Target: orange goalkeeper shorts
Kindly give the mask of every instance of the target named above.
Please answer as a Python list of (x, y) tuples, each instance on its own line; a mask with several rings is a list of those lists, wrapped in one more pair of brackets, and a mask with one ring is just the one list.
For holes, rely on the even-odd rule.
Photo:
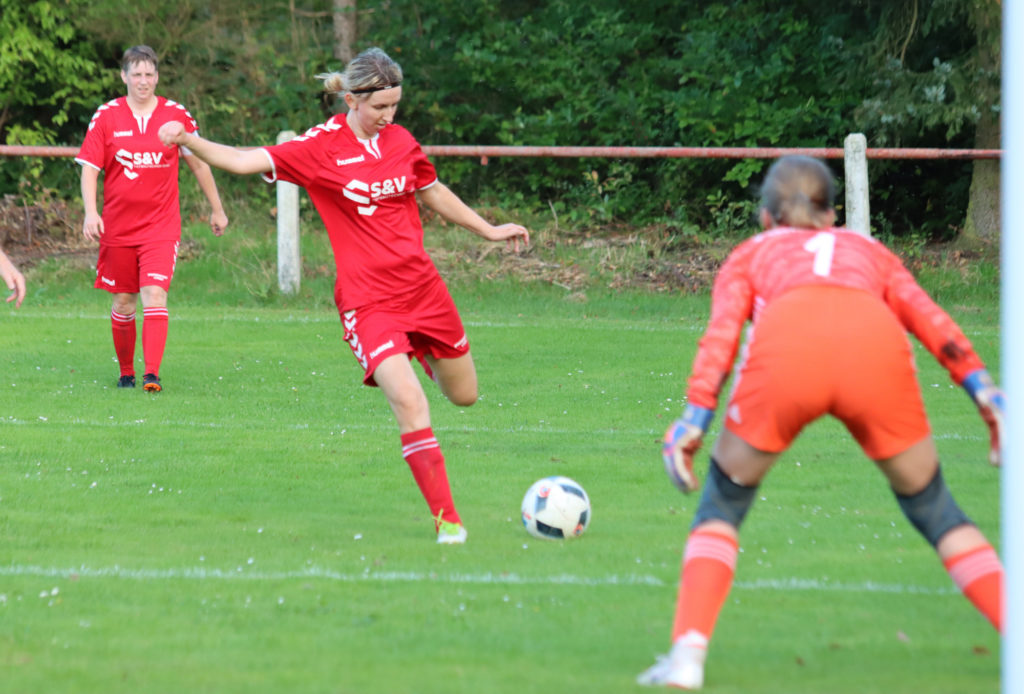
[(749, 333), (738, 363), (724, 426), (755, 448), (770, 452), (783, 452), (807, 424), (828, 413), (841, 420), (869, 457), (878, 461), (902, 452), (930, 433), (916, 374), (912, 348), (904, 327), (884, 302), (863, 290), (818, 285), (792, 289), (765, 307)]

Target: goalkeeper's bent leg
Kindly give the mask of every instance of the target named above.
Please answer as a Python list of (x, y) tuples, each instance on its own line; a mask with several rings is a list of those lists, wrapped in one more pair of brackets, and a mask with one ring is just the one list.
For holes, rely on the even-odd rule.
[[(993, 547), (982, 537), (982, 544), (943, 559), (943, 564), (953, 580), (963, 594), (975, 607), (1002, 634), (1002, 615), (1004, 572), (1000, 561)], [(965, 529), (977, 531), (973, 526), (965, 526)]]
[(693, 529), (710, 520), (722, 520), (738, 530), (755, 499), (757, 486), (746, 486), (735, 483), (724, 473), (713, 456), (710, 461), (707, 481), (691, 527)]
[(736, 484), (722, 471), (716, 460), (711, 458), (707, 479), (684, 553), (681, 578), (672, 633), (673, 642), (693, 632), (709, 640), (720, 612), (731, 588), (738, 554), (738, 530), (755, 498), (757, 488)]
[(904, 495), (893, 491), (904, 514), (915, 528), (935, 547), (943, 536), (952, 529), (965, 524), (971, 524), (970, 520), (955, 502), (941, 474), (941, 467), (937, 465), (935, 473), (930, 482), (919, 492), (909, 495)]
[(715, 624), (732, 585), (738, 551), (738, 538), (728, 533), (721, 523), (712, 523), (693, 530), (688, 538), (682, 562), (681, 578), (672, 632), (673, 644), (682, 637), (695, 632), (706, 640), (710, 640)]
[(941, 468), (937, 468), (934, 477), (923, 490), (913, 495), (895, 494), (904, 513), (917, 530), (936, 548), (948, 573), (966, 598), (1001, 632), (1002, 628), (1001, 612), (1003, 596), (1003, 568), (995, 551), (987, 540), (955, 502), (941, 474)]

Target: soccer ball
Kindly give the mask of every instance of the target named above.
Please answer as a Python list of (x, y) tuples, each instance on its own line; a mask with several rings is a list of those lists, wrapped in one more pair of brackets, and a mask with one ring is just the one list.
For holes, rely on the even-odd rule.
[(532, 485), (525, 494), (521, 507), (522, 521), (527, 532), (532, 536), (543, 539), (569, 539), (580, 536), (588, 526), (590, 518), (590, 501), (584, 489), (576, 481), (564, 476), (551, 476), (539, 480)]

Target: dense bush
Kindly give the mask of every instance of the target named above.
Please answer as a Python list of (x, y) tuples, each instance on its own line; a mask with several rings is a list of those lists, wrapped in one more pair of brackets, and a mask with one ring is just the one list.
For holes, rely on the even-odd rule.
[[(425, 144), (648, 146), (840, 146), (848, 132), (865, 132), (870, 145), (969, 147), (980, 110), (998, 106), (977, 99), (993, 76), (978, 73), (976, 39), (962, 28), (971, 17), (968, 6), (948, 0), (921, 0), (919, 17), (908, 18), (887, 4), (863, 0), (835, 6), (811, 1), (728, 0), (708, 3), (541, 0), (362, 0), (359, 4), (359, 48), (379, 44), (402, 64), (407, 77), (399, 119)], [(267, 144), (282, 129), (303, 130), (332, 112), (313, 76), (340, 67), (332, 56), (331, 1), (308, 0), (300, 10), (277, 4), (229, 0), (129, 6), (110, 0), (23, 3), (2, 0), (6, 22), (42, 35), (53, 16), (67, 21), (39, 54), (36, 91), (64, 94), (62, 77), (82, 86), (72, 99), (30, 99), (0, 83), (7, 121), (0, 121), (3, 140), (77, 143), (96, 103), (124, 92), (116, 73), (120, 54), (127, 45), (148, 42), (163, 56), (160, 91), (188, 104), (209, 137), (238, 144)], [(750, 223), (748, 212), (765, 162), (757, 160), (543, 159), (498, 157), (485, 166), (470, 158), (438, 158), (441, 175), (467, 197), (506, 206), (542, 209), (576, 224), (660, 223), (683, 233), (727, 230)], [(948, 237), (962, 221), (968, 198), (971, 163), (873, 163), (871, 171), (875, 225), (889, 233)], [(0, 193), (11, 192), (22, 178), (36, 176), (75, 195), (66, 165), (27, 162), (3, 167)], [(237, 194), (254, 194), (255, 182), (226, 181)], [(21, 36), (12, 28), (1, 55)], [(28, 8), (8, 15), (8, 6)]]

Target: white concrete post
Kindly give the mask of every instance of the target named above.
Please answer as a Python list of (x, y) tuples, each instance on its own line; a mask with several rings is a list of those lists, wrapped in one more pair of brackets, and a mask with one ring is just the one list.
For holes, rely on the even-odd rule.
[[(277, 206), (278, 278), (280, 292), (286, 294), (296, 294), (300, 288), (301, 266), (299, 217), (299, 189), (295, 184), (279, 181), (276, 184)], [(297, 136), (294, 131), (281, 131), (276, 140), (278, 144), (292, 140)]]
[(870, 236), (870, 222), (869, 193), (865, 135), (858, 133), (852, 133), (845, 138), (844, 145), (844, 153), (846, 192), (846, 228), (857, 231)]

